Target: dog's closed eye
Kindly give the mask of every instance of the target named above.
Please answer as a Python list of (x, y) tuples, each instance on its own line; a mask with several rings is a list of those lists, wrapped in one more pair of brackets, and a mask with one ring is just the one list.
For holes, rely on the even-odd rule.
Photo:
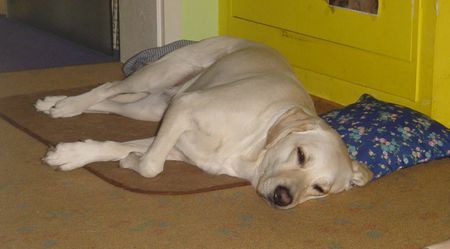
[(305, 162), (305, 156), (303, 151), (299, 146), (297, 149), (297, 154), (298, 162), (302, 167)]
[(322, 194), (325, 194), (325, 192), (324, 188), (317, 184), (314, 184), (312, 187), (313, 189)]

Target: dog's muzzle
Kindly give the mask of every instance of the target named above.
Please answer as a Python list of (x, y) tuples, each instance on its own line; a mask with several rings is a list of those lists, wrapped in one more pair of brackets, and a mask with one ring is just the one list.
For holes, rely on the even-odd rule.
[(293, 199), (290, 193), (289, 189), (283, 186), (277, 186), (274, 191), (272, 196), (269, 196), (268, 199), (271, 203), (277, 206), (283, 207), (287, 206), (292, 203)]

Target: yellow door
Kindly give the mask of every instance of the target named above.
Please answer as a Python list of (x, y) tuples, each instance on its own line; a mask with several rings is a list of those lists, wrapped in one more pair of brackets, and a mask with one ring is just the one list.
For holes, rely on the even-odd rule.
[[(378, 14), (371, 14), (330, 6), (326, 0), (220, 0), (220, 33), (237, 36), (265, 43), (277, 49), (288, 58), (298, 77), (312, 94), (343, 104), (354, 102), (361, 94), (368, 93), (384, 100), (408, 106), (427, 114), (432, 114), (433, 74), (434, 46), (436, 18), (436, 8), (435, 1), (425, 0), (379, 0)], [(440, 122), (448, 123), (441, 118)]]

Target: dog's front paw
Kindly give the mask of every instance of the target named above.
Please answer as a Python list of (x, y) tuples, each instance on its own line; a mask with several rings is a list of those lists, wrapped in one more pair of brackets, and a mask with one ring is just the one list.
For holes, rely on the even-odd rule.
[(37, 111), (47, 113), (45, 114), (50, 114), (50, 109), (51, 109), (55, 106), (57, 102), (63, 99), (67, 98), (67, 96), (48, 96), (46, 97), (38, 100), (34, 105)]
[(95, 142), (91, 140), (87, 140), (83, 142), (65, 143), (59, 143), (56, 147), (49, 149), (46, 155), (42, 160), (48, 165), (53, 168), (57, 170), (67, 171), (82, 167), (83, 166), (94, 161), (95, 161), (95, 155), (92, 154), (96, 152), (93, 146)]

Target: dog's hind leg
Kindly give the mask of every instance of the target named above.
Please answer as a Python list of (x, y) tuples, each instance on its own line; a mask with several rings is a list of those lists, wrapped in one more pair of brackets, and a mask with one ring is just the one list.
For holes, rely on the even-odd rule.
[(201, 73), (202, 69), (180, 61), (172, 59), (168, 59), (158, 61), (147, 66), (122, 81), (109, 82), (101, 85), (85, 93), (75, 96), (58, 99), (51, 96), (38, 101), (35, 106), (38, 110), (49, 114), (54, 118), (69, 117), (76, 116), (84, 112), (91, 107), (105, 100), (121, 94), (130, 93), (144, 93), (153, 94), (162, 92), (169, 88), (182, 83)]
[[(172, 90), (159, 93), (147, 94), (143, 95), (139, 94), (135, 94), (128, 96), (124, 96), (120, 95), (114, 98), (105, 100), (88, 108), (85, 112), (88, 113), (112, 113), (127, 117), (138, 120), (149, 121), (160, 121), (169, 104), (172, 97), (175, 93), (177, 89), (170, 89)], [(141, 95), (135, 97), (133, 95)]]
[(117, 95), (127, 93), (158, 93), (174, 86), (179, 85), (201, 74), (200, 73), (222, 57), (239, 49), (247, 44), (245, 41), (226, 37), (214, 37), (179, 49), (165, 56), (159, 60), (140, 69), (130, 76), (121, 81), (110, 82), (101, 85), (85, 93), (75, 96), (65, 98), (58, 100), (46, 98), (38, 101), (35, 106), (38, 110), (49, 114), (54, 118), (75, 116), (82, 113), (92, 106)]

